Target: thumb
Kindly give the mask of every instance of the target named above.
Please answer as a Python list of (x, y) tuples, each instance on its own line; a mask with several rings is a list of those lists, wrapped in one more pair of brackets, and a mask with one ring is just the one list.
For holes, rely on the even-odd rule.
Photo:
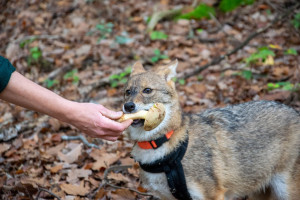
[(124, 113), (120, 111), (118, 112), (117, 112), (110, 110), (105, 107), (101, 105), (100, 109), (98, 110), (102, 113), (101, 114), (108, 118), (113, 119), (119, 119), (123, 114)]

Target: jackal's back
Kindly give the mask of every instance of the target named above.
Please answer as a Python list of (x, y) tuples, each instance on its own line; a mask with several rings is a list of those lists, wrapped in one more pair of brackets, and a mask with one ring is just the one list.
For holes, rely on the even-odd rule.
[[(194, 179), (202, 177), (206, 177), (206, 185), (213, 185), (220, 184), (228, 186), (228, 188), (235, 188), (237, 194), (238, 190), (243, 191), (253, 191), (271, 179), (273, 175), (285, 171), (290, 167), (292, 167), (299, 153), (300, 133), (300, 117), (298, 112), (289, 107), (279, 103), (267, 101), (255, 101), (242, 104), (229, 106), (222, 108), (208, 110), (196, 115), (186, 115), (185, 117), (191, 140), (189, 150), (185, 159), (194, 161), (186, 165), (187, 173), (193, 175)], [(194, 173), (200, 169), (200, 173)]]

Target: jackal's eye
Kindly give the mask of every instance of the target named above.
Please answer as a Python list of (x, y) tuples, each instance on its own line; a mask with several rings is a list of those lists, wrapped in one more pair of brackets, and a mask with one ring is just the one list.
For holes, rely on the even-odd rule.
[(127, 96), (131, 95), (131, 90), (126, 90), (125, 93), (126, 97)]
[(152, 91), (152, 89), (150, 88), (145, 88), (143, 91), (143, 93), (150, 94)]

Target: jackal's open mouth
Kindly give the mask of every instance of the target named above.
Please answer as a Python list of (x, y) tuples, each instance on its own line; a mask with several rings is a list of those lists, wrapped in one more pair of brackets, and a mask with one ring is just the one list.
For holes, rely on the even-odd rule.
[(134, 127), (139, 127), (144, 126), (144, 124), (145, 120), (143, 119), (136, 119), (132, 121), (134, 122), (130, 125)]

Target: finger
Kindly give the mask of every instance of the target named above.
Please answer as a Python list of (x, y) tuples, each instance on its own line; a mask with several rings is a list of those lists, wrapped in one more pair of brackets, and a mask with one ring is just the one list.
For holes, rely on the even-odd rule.
[(104, 116), (101, 116), (101, 120), (99, 117), (99, 123), (98, 123), (100, 128), (105, 129), (108, 131), (113, 132), (123, 132), (132, 122), (132, 120), (127, 120), (127, 122), (121, 123), (114, 121)]
[(125, 128), (124, 129), (128, 128), (132, 123), (134, 121), (131, 119), (129, 119), (121, 123)]
[(103, 106), (102, 105), (99, 111), (101, 112), (101, 114), (111, 119), (119, 119), (123, 114), (124, 113), (120, 111), (118, 112), (117, 112), (110, 110)]
[(110, 141), (115, 141), (119, 138), (115, 136), (105, 136), (100, 138)]

